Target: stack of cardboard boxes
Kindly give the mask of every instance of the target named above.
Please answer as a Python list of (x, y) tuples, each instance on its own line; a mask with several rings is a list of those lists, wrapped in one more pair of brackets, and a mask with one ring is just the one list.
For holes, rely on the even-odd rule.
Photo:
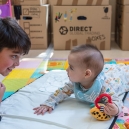
[(51, 19), (52, 27), (53, 29), (51, 30), (53, 35), (54, 49), (59, 50), (68, 50), (72, 48), (74, 46), (81, 44), (91, 43), (95, 45), (100, 49), (102, 50), (106, 50), (110, 49), (111, 29), (111, 7), (109, 4), (109, 0), (60, 0), (49, 0), (48, 2), (51, 6)]
[(49, 23), (48, 19), (49, 9), (49, 5), (47, 5), (47, 1), (45, 0), (13, 0), (14, 4), (14, 14), (20, 25), (25, 31), (28, 35), (30, 39), (32, 44), (31, 45), (31, 49), (46, 49), (48, 46), (48, 23)]
[[(101, 50), (106, 50), (110, 49), (111, 29), (111, 7), (109, 4), (109, 0), (48, 0), (48, 3), (50, 4), (51, 8), (50, 12), (51, 32), (53, 38), (52, 42), (54, 43), (54, 49), (57, 50), (69, 50), (74, 46), (81, 44), (85, 44), (90, 43), (95, 45)], [(48, 34), (49, 14), (49, 5), (47, 5), (43, 5), (47, 3), (47, 0), (12, 0), (12, 3), (14, 7), (14, 14), (20, 25), (26, 32), (30, 38), (32, 43), (32, 49), (44, 49), (48, 47), (48, 43), (50, 43), (51, 42), (47, 40), (51, 38)], [(6, 3), (4, 2), (8, 0), (0, 0), (1, 1), (3, 1), (0, 3)]]
[(119, 0), (117, 2), (117, 4), (116, 13), (117, 11), (116, 16), (116, 41), (118, 45), (119, 45), (122, 50), (129, 50), (129, 0)]

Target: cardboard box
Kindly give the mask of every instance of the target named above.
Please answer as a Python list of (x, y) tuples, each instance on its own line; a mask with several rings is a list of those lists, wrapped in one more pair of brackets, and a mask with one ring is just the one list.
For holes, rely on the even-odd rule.
[(74, 46), (81, 44), (91, 43), (95, 45), (101, 50), (109, 50), (110, 48), (111, 28), (111, 6), (54, 6), (53, 9), (53, 16), (54, 38), (54, 49), (63, 50), (68, 50), (72, 48)]
[(116, 20), (117, 23), (120, 24), (128, 25), (129, 21), (129, 6), (126, 6), (118, 4), (116, 7), (117, 7)]
[(117, 3), (120, 4), (125, 5), (129, 5), (129, 0), (117, 0)]
[(128, 45), (129, 39), (129, 24), (128, 26), (129, 20), (129, 6), (118, 5), (119, 9), (119, 13), (118, 11), (119, 15), (116, 17), (118, 17), (117, 20), (118, 20), (117, 29), (116, 35), (117, 39), (117, 43), (120, 47), (122, 50), (129, 50), (129, 43)]
[(81, 5), (85, 6), (86, 5), (90, 6), (91, 5), (98, 5), (96, 6), (105, 5), (109, 5), (109, 0), (48, 0), (48, 3), (51, 5), (55, 5), (53, 6), (57, 5), (55, 6), (67, 5), (71, 5), (69, 6), (73, 5), (74, 6)]
[(47, 4), (47, 0), (14, 0), (14, 5), (26, 5), (24, 6), (28, 5), (26, 6), (30, 5), (28, 6), (36, 5), (40, 5)]
[(73, 6), (80, 5), (84, 6), (88, 5), (86, 6), (94, 5), (98, 6), (103, 5), (109, 5), (109, 0), (48, 0), (48, 2), (50, 5), (50, 10), (51, 14), (50, 12), (51, 22), (51, 32), (53, 36), (53, 26), (52, 22), (53, 24), (52, 18), (53, 20), (53, 14), (52, 16), (53, 12), (53, 6), (57, 5), (55, 6), (67, 5), (71, 6), (72, 4)]
[(119, 27), (119, 37), (118, 44), (122, 50), (127, 51), (129, 50), (129, 27), (122, 25), (120, 26)]
[(118, 25), (119, 25), (121, 21), (120, 22), (121, 18), (120, 20), (121, 16), (121, 12), (120, 14), (121, 10), (121, 6), (122, 5), (118, 4), (116, 6), (116, 12), (115, 25), (115, 39), (116, 43), (118, 43), (119, 37), (118, 35), (119, 31)]
[(32, 47), (30, 48), (43, 49), (47, 48), (48, 44), (48, 24), (49, 20), (48, 22), (49, 5), (43, 5), (41, 6), (22, 6), (22, 15), (20, 17), (19, 23), (22, 28), (23, 28), (30, 38), (32, 45)]
[(115, 42), (118, 42), (118, 17), (119, 13), (118, 10), (119, 12), (118, 4), (117, 3), (116, 8), (115, 12), (116, 10), (115, 21)]
[(126, 26), (129, 26), (129, 6), (125, 6), (121, 5), (120, 8), (120, 14), (119, 15), (120, 23)]

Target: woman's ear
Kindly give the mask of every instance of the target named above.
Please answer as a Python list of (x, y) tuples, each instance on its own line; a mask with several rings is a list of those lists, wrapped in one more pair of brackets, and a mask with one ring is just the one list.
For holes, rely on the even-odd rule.
[(92, 73), (90, 69), (87, 69), (85, 72), (85, 77), (88, 78), (86, 77), (91, 77)]

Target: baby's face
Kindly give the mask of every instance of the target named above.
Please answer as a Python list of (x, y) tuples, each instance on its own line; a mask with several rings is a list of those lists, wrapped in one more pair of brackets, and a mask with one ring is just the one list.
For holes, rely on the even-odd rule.
[(85, 79), (85, 68), (83, 62), (82, 64), (82, 59), (80, 54), (78, 53), (73, 53), (69, 55), (68, 58), (69, 68), (68, 66), (67, 72), (69, 79), (73, 82), (80, 82), (80, 83), (84, 81)]
[(1, 51), (0, 52), (0, 74), (2, 74), (4, 76), (8, 75), (15, 67), (19, 65), (19, 60), (22, 55), (23, 54), (20, 54), (19, 50), (15, 49), (2, 48), (4, 49)]

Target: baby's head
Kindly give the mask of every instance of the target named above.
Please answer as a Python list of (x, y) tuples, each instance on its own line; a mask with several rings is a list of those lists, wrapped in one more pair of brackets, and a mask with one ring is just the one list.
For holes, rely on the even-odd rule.
[(28, 36), (25, 32), (18, 24), (15, 19), (9, 18), (0, 18), (0, 74), (2, 74), (4, 76), (8, 75), (15, 67), (19, 65), (19, 60), (21, 56), (26, 54), (28, 53), (31, 46), (31, 44), (30, 40)]
[(104, 65), (104, 61), (102, 53), (97, 49), (98, 48), (90, 44), (85, 44), (83, 45), (75, 46), (71, 51), (68, 57), (69, 68), (67, 69), (68, 75), (71, 81), (76, 82), (82, 82), (86, 80), (89, 80), (90, 81), (95, 79), (102, 70)]

